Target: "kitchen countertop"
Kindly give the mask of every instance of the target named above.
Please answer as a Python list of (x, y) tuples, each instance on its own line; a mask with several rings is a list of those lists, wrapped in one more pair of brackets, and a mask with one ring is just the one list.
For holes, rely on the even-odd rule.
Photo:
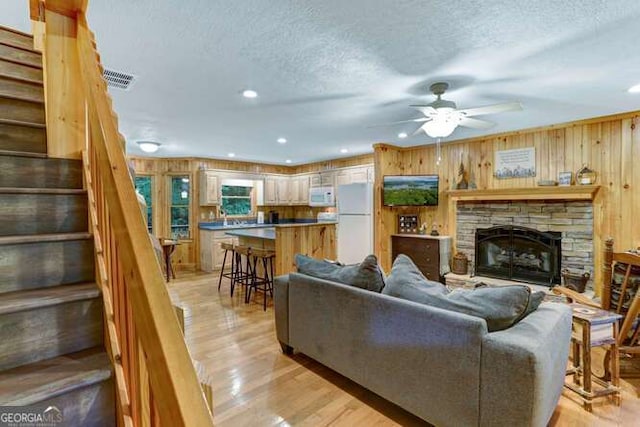
[(274, 227), (281, 228), (304, 227), (314, 226), (325, 225), (334, 225), (338, 223), (333, 221), (331, 222), (326, 222), (322, 221), (324, 222), (304, 223), (293, 223), (275, 224), (271, 225)]
[(230, 230), (225, 233), (228, 235), (242, 237), (247, 237), (259, 239), (270, 240), (275, 240), (276, 238), (275, 227), (271, 226), (269, 227), (256, 227), (245, 229), (238, 229)]
[(337, 224), (337, 222), (319, 222), (315, 221), (313, 222), (289, 222), (274, 224), (258, 224), (254, 223), (236, 224), (230, 224), (226, 226), (222, 225), (206, 223), (199, 223), (199, 230), (220, 231), (246, 229), (259, 229), (279, 227), (279, 228), (311, 226), (327, 224)]
[(226, 226), (222, 225), (204, 224), (199, 224), (199, 229), (203, 230), (220, 231), (240, 229), (256, 229), (273, 227), (273, 224), (258, 224), (254, 223), (236, 224), (230, 224)]

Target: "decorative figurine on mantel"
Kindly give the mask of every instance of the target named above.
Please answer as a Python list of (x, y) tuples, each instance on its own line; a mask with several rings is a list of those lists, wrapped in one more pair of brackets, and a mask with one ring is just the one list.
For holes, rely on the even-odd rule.
[(576, 182), (581, 185), (591, 185), (595, 183), (596, 179), (596, 172), (591, 169), (585, 163), (582, 168), (576, 173)]
[(431, 231), (430, 234), (432, 236), (439, 236), (438, 228), (436, 223), (434, 222), (432, 225)]
[(454, 189), (458, 190), (473, 189), (477, 188), (474, 182), (470, 172), (465, 169), (463, 161), (463, 153), (461, 153), (460, 158), (460, 164), (458, 172), (458, 180), (456, 184)]
[(469, 183), (467, 177), (467, 173), (464, 167), (463, 161), (462, 158), (462, 152), (460, 157), (461, 157), (459, 169), (458, 174), (458, 181), (456, 185), (456, 189), (468, 189), (469, 187)]

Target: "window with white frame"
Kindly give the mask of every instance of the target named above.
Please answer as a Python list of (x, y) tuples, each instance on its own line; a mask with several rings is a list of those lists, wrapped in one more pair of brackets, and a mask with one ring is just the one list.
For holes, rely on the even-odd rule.
[(254, 181), (239, 179), (223, 179), (221, 183), (221, 211), (230, 216), (247, 216), (253, 211), (254, 199), (253, 195), (254, 185)]

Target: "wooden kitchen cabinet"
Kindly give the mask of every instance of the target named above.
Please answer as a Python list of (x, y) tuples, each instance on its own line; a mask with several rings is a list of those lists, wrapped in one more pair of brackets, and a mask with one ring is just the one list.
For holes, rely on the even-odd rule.
[(275, 177), (266, 177), (264, 181), (264, 192), (263, 201), (264, 205), (275, 205), (278, 203), (277, 190), (277, 185), (278, 179)]
[(363, 183), (372, 182), (369, 176), (369, 172), (367, 167), (360, 167), (356, 168), (351, 168), (338, 171), (336, 175), (336, 186), (349, 184), (356, 183)]
[[(200, 230), (200, 266), (201, 270), (208, 272), (216, 271), (221, 269), (224, 258), (224, 251), (221, 247), (221, 243), (233, 243), (237, 244), (238, 239), (234, 237), (226, 235), (225, 231), (220, 231)], [(227, 257), (227, 264), (230, 264), (230, 253)]]
[(288, 205), (308, 205), (309, 183), (309, 175), (302, 175), (300, 176), (273, 176), (265, 177), (264, 181), (263, 194), (261, 205), (267, 206), (272, 205), (274, 206), (279, 205), (287, 206)]
[(351, 169), (351, 183), (367, 183), (368, 181), (368, 177), (367, 168), (359, 168), (355, 169)]
[(301, 176), (294, 176), (290, 178), (289, 188), (290, 198), (290, 203), (293, 205), (308, 205), (309, 201), (308, 199), (309, 195), (309, 176), (305, 175)]
[(203, 206), (219, 205), (218, 176), (212, 171), (204, 171), (200, 171), (199, 180), (200, 189), (199, 193), (200, 197), (200, 205)]
[(298, 192), (300, 204), (305, 206), (309, 206), (309, 196), (310, 180), (310, 176), (299, 177), (300, 184), (299, 193)]
[(344, 171), (339, 171), (336, 176), (336, 186), (351, 184), (351, 175), (350, 171), (346, 170), (342, 170)]
[(277, 203), (282, 205), (283, 204), (289, 204), (291, 200), (290, 196), (289, 185), (290, 181), (289, 177), (282, 177), (277, 179), (276, 184), (277, 182)]
[(401, 235), (397, 234), (392, 236), (392, 262), (400, 254), (404, 254), (410, 258), (426, 278), (430, 280), (444, 282), (441, 272), (448, 271), (450, 257), (451, 237), (445, 236), (411, 235)]
[(335, 174), (332, 170), (331, 172), (324, 172), (313, 174), (310, 179), (310, 187), (324, 187), (335, 186)]

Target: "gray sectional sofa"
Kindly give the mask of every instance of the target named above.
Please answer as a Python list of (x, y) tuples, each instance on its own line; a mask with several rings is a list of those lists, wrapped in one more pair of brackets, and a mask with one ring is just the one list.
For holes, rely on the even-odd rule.
[(571, 330), (571, 312), (567, 305), (544, 303), (534, 312), (509, 329), (488, 333), (486, 322), (482, 319), (296, 273), (276, 278), (274, 299), (277, 336), (285, 352), (298, 351), (312, 358), (430, 423), (437, 426), (546, 426), (556, 407), (562, 388), (568, 355)]

